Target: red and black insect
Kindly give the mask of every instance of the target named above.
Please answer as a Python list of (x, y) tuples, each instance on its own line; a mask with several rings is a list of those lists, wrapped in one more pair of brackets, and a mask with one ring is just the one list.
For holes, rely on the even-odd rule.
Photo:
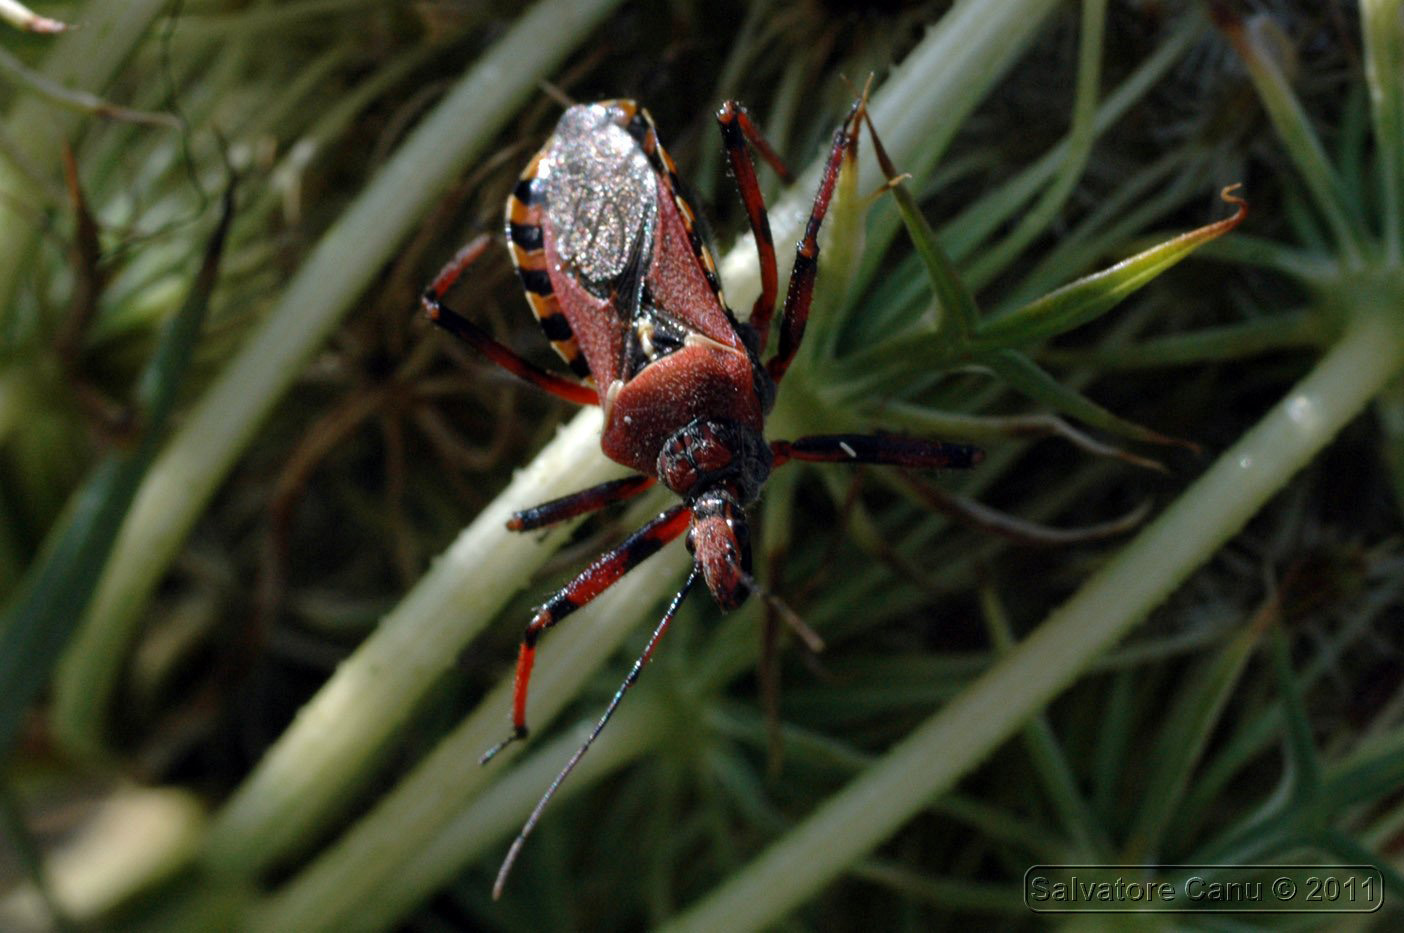
[(766, 443), (762, 430), (780, 382), (800, 347), (813, 295), (819, 249), (817, 240), (845, 154), (854, 150), (863, 112), (861, 99), (836, 133), (795, 262), (781, 314), (777, 352), (762, 363), (778, 292), (777, 257), (747, 141), (778, 167), (778, 162), (739, 103), (728, 101), (717, 112), (722, 138), (757, 245), (763, 287), (745, 323), (725, 303), (712, 250), (648, 112), (630, 100), (609, 100), (566, 109), (549, 140), (527, 165), (506, 204), (506, 236), (527, 300), (554, 347), (581, 382), (550, 373), (525, 360), (444, 304), (445, 294), (490, 243), (482, 236), (464, 247), (433, 281), (421, 299), (429, 317), (517, 376), (570, 402), (603, 406), (602, 451), (641, 475), (603, 484), (514, 514), (510, 529), (528, 531), (589, 513), (633, 496), (660, 481), (682, 498), (572, 579), (536, 611), (522, 638), (516, 671), (511, 734), (483, 756), (484, 763), (510, 742), (527, 737), (526, 700), (540, 634), (589, 602), (654, 552), (684, 533), (694, 559), (691, 571), (590, 736), (548, 789), (507, 855), (493, 892), (498, 895), (516, 855), (553, 793), (593, 742), (643, 668), (699, 574), (723, 611), (737, 608), (757, 586), (751, 575), (746, 507), (755, 501), (771, 470), (790, 460), (885, 464), (921, 468), (970, 466), (982, 456), (975, 447), (893, 436), (829, 435)]

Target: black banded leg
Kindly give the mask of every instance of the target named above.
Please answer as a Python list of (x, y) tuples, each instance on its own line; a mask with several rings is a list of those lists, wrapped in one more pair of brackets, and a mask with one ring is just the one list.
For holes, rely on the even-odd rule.
[(637, 681), (642, 669), (648, 662), (684, 600), (700, 575), (695, 564), (687, 579), (673, 598), (645, 647), (586, 740), (568, 761), (540, 799), (510, 848), (499, 870), (493, 889), (494, 900), (500, 897), (510, 871), (528, 836), (534, 828), (546, 806), (564, 781), (574, 769), (608, 723), (626, 693)]
[(525, 381), (567, 401), (585, 405), (599, 405), (599, 399), (595, 389), (551, 373), (526, 360), (443, 303), (444, 297), (468, 268), (481, 257), (492, 241), (485, 233), (465, 245), (442, 269), (421, 297), (421, 303), (430, 319), (473, 347), (494, 363)]
[(788, 170), (751, 121), (745, 108), (734, 100), (727, 100), (719, 110), (717, 116), (727, 156), (756, 242), (763, 289), (753, 306), (749, 322), (757, 334), (760, 350), (765, 348), (778, 292), (777, 261), (765, 203), (746, 144), (747, 139), (783, 179), (789, 180)]
[(868, 435), (839, 434), (804, 437), (793, 441), (775, 441), (770, 444), (776, 468), (790, 460), (814, 462), (841, 462), (899, 466), (922, 469), (937, 468), (968, 468), (980, 462), (984, 456), (983, 450), (974, 446), (893, 435)]
[(632, 569), (685, 531), (691, 519), (691, 513), (685, 504), (679, 503), (666, 510), (590, 565), (540, 607), (527, 626), (520, 646), (515, 676), (511, 735), (487, 751), (480, 759), (484, 764), (511, 742), (527, 737), (526, 704), (530, 679), (535, 657), (535, 646), (542, 633), (593, 600)]
[(531, 531), (599, 510), (607, 506), (630, 498), (646, 490), (656, 483), (656, 477), (640, 474), (603, 483), (551, 501), (514, 513), (507, 523), (507, 529), (514, 531)]
[(865, 110), (865, 99), (859, 98), (844, 123), (835, 133), (830, 154), (825, 166), (803, 237), (796, 246), (796, 256), (785, 299), (777, 353), (766, 364), (773, 381), (779, 383), (797, 353), (802, 340), (812, 302), (819, 253), (818, 234), (828, 209), (842, 162), (847, 154), (856, 155), (858, 129)]

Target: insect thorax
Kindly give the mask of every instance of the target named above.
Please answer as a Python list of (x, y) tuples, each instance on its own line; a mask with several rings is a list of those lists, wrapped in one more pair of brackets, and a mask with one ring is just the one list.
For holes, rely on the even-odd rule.
[(645, 367), (681, 349), (689, 335), (689, 328), (657, 304), (649, 288), (645, 284), (626, 337), (625, 356), (622, 377), (627, 380), (634, 377)]

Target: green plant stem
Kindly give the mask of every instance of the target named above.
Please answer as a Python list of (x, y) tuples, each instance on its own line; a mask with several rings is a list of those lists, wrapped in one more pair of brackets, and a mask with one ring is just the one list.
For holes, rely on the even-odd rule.
[(671, 931), (752, 930), (773, 924), (871, 850), (977, 764), (1126, 633), (1230, 537), (1397, 374), (1404, 363), (1404, 322), (1395, 306), (1362, 308), (1341, 339), (1318, 366), (1161, 516), (1059, 608), (1028, 639), (852, 783), (750, 865), (671, 924)]
[(69, 89), (25, 67), (17, 57), (0, 47), (0, 72), (15, 84), (58, 107), (67, 108), (81, 113), (171, 129), (180, 129), (180, 122), (169, 113), (142, 111), (118, 106), (88, 92)]
[[(1110, 857), (1113, 847), (1095, 816), (1079, 786), (1078, 777), (1045, 712), (1038, 712), (1023, 727), (1023, 744), (1043, 793), (1056, 814), (1061, 828), (1067, 836), (1069, 857), (1101, 862)], [(1006, 654), (1017, 645), (1006, 613), (993, 584), (981, 588), (981, 602), (988, 632), (997, 653)]]
[[(563, 430), (470, 525), (350, 659), (343, 663), (244, 782), (213, 823), (205, 853), (206, 864), (217, 873), (257, 874), (299, 846), (360, 788), (395, 730), (408, 718), (425, 692), (450, 670), (464, 646), (526, 582), (563, 536), (563, 528), (547, 538), (507, 533), (504, 524), (514, 509), (599, 482), (619, 471), (597, 454), (589, 459), (577, 456), (581, 449), (598, 448), (599, 410), (589, 409)], [(506, 700), (492, 709), (493, 739), (505, 726)], [(471, 786), (459, 761), (455, 779)], [(478, 752), (492, 742), (478, 737), (474, 744)]]
[[(257, 924), (264, 929), (339, 929), (349, 922), (364, 923), (367, 910), (385, 916), (378, 925), (390, 926), (403, 912), (451, 879), (465, 862), (495, 840), (518, 829), (548, 784), (584, 737), (574, 728), (519, 767), (504, 772), (501, 760), (479, 767), (479, 755), (509, 729), (511, 682), (506, 679), (382, 801), (322, 855), (272, 897)], [(659, 592), (676, 588), (685, 572), (686, 551), (677, 547), (651, 558), (642, 572), (627, 577), (543, 642), (542, 659), (532, 680), (529, 721), (538, 733), (628, 636), (640, 630), (631, 607), (655, 612)], [(616, 766), (642, 755), (660, 735), (656, 715), (635, 718), (631, 710), (637, 698), (631, 696), (571, 780), (561, 786), (570, 792), (584, 787)], [(595, 756), (607, 747), (605, 759), (616, 762), (603, 768)], [(657, 676), (645, 669), (641, 683)]]
[[(505, 775), (417, 849), (412, 859), (382, 887), (369, 892), (356, 919), (369, 927), (389, 929), (437, 889), (450, 882), (461, 867), (494, 843), (517, 832), (543, 791), (594, 723), (586, 719), (540, 750), (509, 775)], [(556, 797), (566, 800), (626, 764), (632, 763), (656, 744), (676, 734), (679, 725), (667, 705), (643, 689), (619, 713)]]
[(101, 725), (121, 667), (148, 598), (208, 500), (307, 359), (323, 342), (455, 174), (481, 151), (543, 78), (619, 0), (542, 0), (490, 50), (400, 148), (365, 191), (328, 232), (263, 323), (190, 414), (150, 470), (133, 505), (81, 631), (60, 672), (55, 686), (54, 731), (68, 749), (92, 755), (101, 747)]

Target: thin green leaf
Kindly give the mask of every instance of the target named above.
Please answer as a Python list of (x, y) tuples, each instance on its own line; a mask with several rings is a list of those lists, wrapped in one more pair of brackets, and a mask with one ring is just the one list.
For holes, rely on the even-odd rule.
[(1234, 214), (1227, 218), (1189, 231), (1126, 259), (1106, 269), (1070, 283), (1008, 314), (982, 321), (976, 331), (976, 345), (1001, 346), (1025, 344), (1076, 328), (1098, 317), (1187, 256), (1197, 247), (1233, 230), (1246, 216), (1246, 202), (1232, 193), (1235, 185), (1223, 190), (1221, 197), (1237, 206)]
[(931, 877), (911, 870), (894, 863), (869, 859), (854, 866), (849, 872), (853, 877), (885, 886), (898, 896), (927, 902), (945, 915), (956, 913), (968, 914), (975, 913), (1024, 919), (1028, 916), (1021, 889), (1016, 885), (974, 881), (964, 878)]
[(1331, 255), (1322, 251), (1305, 249), (1300, 245), (1291, 245), (1240, 231), (1233, 236), (1201, 245), (1199, 254), (1200, 258), (1273, 270), (1287, 277), (1310, 283), (1322, 282), (1337, 275), (1338, 268)]
[(1176, 816), (1190, 781), (1221, 716), (1265, 630), (1266, 623), (1276, 617), (1277, 604), (1272, 602), (1256, 615), (1254, 621), (1191, 675), (1165, 719), (1151, 763), (1151, 772), (1144, 785), (1135, 819), (1122, 854), (1127, 861), (1153, 860), (1164, 854), (1164, 831)]
[(1322, 782), (1320, 761), (1313, 738), (1298, 677), (1292, 665), (1288, 640), (1279, 628), (1275, 633), (1271, 643), (1272, 649), (1271, 655), (1283, 701), (1286, 730), (1286, 753), (1288, 761), (1288, 775), (1295, 796), (1300, 799), (1318, 797)]
[(1059, 437), (1091, 456), (1112, 458), (1147, 469), (1165, 472), (1165, 467), (1157, 461), (1099, 441), (1074, 427), (1062, 418), (1044, 413), (1002, 416), (981, 416), (938, 411), (904, 402), (893, 402), (884, 407), (882, 414), (883, 423), (897, 428), (942, 437), (949, 437), (981, 443), (1018, 438)]
[(868, 124), (878, 162), (887, 180), (916, 251), (926, 268), (927, 275), (936, 298), (932, 331), (939, 337), (952, 332), (963, 339), (973, 332), (979, 318), (979, 310), (973, 296), (960, 277), (950, 259), (938, 243), (936, 234), (920, 211), (920, 207), (903, 182), (903, 178), (889, 157), (870, 118)]
[(1323, 835), (1322, 846), (1338, 857), (1343, 864), (1370, 864), (1382, 873), (1385, 890), (1397, 891), (1404, 890), (1404, 877), (1389, 859), (1359, 842), (1352, 834), (1336, 829), (1327, 829)]
[(1091, 365), (1102, 371), (1153, 368), (1238, 359), (1277, 350), (1319, 346), (1328, 337), (1319, 313), (1312, 309), (1299, 309), (1261, 318), (1185, 333), (1178, 333), (1150, 339), (1134, 344), (1073, 350), (1047, 349), (1038, 354), (1039, 361), (1060, 366)]
[(1404, 220), (1400, 220), (1404, 202), (1404, 62), (1404, 30), (1401, 26), (1401, 0), (1362, 0), (1360, 8), (1365, 58), (1365, 78), (1369, 89), (1380, 180), (1380, 203), (1384, 212), (1383, 231), (1389, 259), (1396, 262), (1400, 259)]
[(1375, 752), (1367, 757), (1353, 758), (1343, 766), (1333, 770), (1321, 785), (1320, 797), (1342, 810), (1391, 794), (1404, 782), (1404, 748), (1388, 748)]
[[(1401, 323), (1388, 315), (1361, 315), (1309, 376), (1208, 470), (1200, 480), (1010, 653), (813, 812), (748, 864), (670, 921), (667, 930), (758, 930), (774, 923), (821, 890), (979, 764), (1119, 639), (1230, 538), (1399, 371), (1404, 359)], [(1310, 399), (1312, 417), (1306, 425), (1293, 399)]]
[(1128, 438), (1149, 443), (1179, 445), (1193, 450), (1198, 448), (1190, 442), (1163, 434), (1116, 415), (1075, 390), (1060, 383), (1026, 356), (1010, 349), (983, 354), (980, 361), (1017, 391), (1062, 413), (1076, 418), (1094, 427)]
[[(1050, 723), (1046, 712), (1040, 712), (1032, 717), (1023, 730), (1024, 745), (1045, 793), (1057, 813), (1063, 828), (1079, 848), (1078, 856), (1090, 859), (1101, 859), (1110, 854), (1109, 842), (1079, 786), (1079, 781)], [(1000, 656), (1006, 656), (1017, 644), (1006, 613), (994, 586), (983, 586), (981, 590), (981, 604), (986, 626), (996, 650)]]
[(1064, 547), (1104, 540), (1125, 535), (1142, 523), (1150, 512), (1150, 504), (1144, 502), (1117, 518), (1109, 521), (1068, 528), (1054, 527), (1014, 516), (989, 507), (972, 498), (954, 495), (933, 484), (924, 482), (914, 477), (888, 481), (914, 495), (928, 507), (984, 534), (1003, 538), (1023, 547)]
[(1013, 231), (1001, 240), (982, 251), (970, 268), (971, 279), (978, 282), (991, 279), (1007, 268), (1036, 238), (1046, 233), (1082, 177), (1095, 137), (1095, 122), (1105, 28), (1106, 0), (1084, 0), (1083, 4), (1077, 81), (1072, 123), (1067, 138), (1067, 150), (1052, 181), (1035, 204), (1021, 216)]
[(1117, 813), (1117, 798), (1127, 770), (1137, 763), (1130, 751), (1133, 738), (1137, 735), (1136, 710), (1138, 685), (1146, 682), (1142, 670), (1127, 667), (1112, 676), (1105, 699), (1101, 704), (1102, 716), (1098, 724), (1091, 768), (1091, 788), (1090, 805), (1104, 825), (1112, 825)]
[[(1054, 243), (1022, 270), (1017, 282), (987, 312), (990, 319), (999, 319), (1065, 285), (1076, 271), (1096, 268), (1105, 257), (1120, 254), (1132, 244), (1147, 241), (1147, 231), (1203, 196), (1203, 162), (1184, 149), (1172, 149), (1150, 164), (1134, 172), (1124, 183), (1106, 194), (1073, 225), (1060, 232)], [(975, 281), (977, 289), (987, 283)]]
[(1247, 25), (1236, 15), (1217, 5), (1212, 8), (1218, 24), (1245, 63), (1259, 97), (1283, 145), (1305, 183), (1315, 205), (1330, 227), (1341, 250), (1349, 258), (1358, 259), (1361, 254), (1357, 222), (1347, 211), (1349, 201), (1340, 178), (1328, 160), (1321, 142), (1279, 63), (1274, 50), (1289, 42), (1275, 21), (1267, 16), (1254, 17)]
[[(941, 240), (949, 255), (958, 262), (975, 254), (995, 232), (1011, 221), (1049, 180), (1055, 177), (1070, 153), (1072, 140), (1065, 138), (1036, 161), (1002, 184), (987, 192), (944, 225), (941, 232)], [(1129, 76), (1117, 85), (1098, 109), (1094, 125), (1096, 135), (1100, 135), (1124, 116), (1127, 111), (1144, 97), (1180, 60), (1202, 33), (1200, 19), (1193, 15), (1186, 18), (1169, 38)]]

